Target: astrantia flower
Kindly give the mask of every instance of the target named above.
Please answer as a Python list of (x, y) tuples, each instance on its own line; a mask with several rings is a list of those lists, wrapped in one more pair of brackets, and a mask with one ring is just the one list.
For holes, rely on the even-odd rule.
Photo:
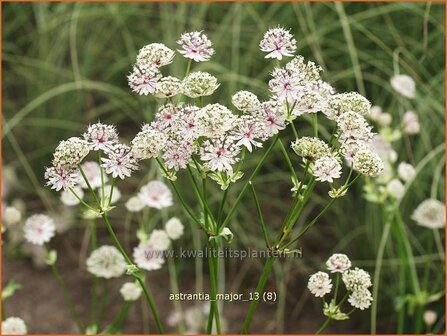
[(127, 265), (124, 258), (117, 248), (113, 246), (104, 245), (98, 248), (91, 253), (86, 262), (87, 268), (88, 271), (98, 277), (102, 277), (108, 279), (118, 277), (124, 274), (127, 268)]
[(346, 160), (351, 164), (355, 156), (359, 151), (363, 150), (368, 149), (368, 146), (366, 142), (359, 140), (349, 139), (345, 139), (347, 140), (343, 141), (340, 147), (340, 151), (344, 156)]
[(286, 127), (285, 115), (275, 101), (267, 101), (263, 102), (261, 108), (257, 114), (257, 117), (264, 123), (264, 127), (262, 139), (265, 140), (278, 133), (278, 132)]
[(51, 186), (51, 189), (55, 189), (57, 191), (64, 189), (64, 190), (72, 187), (76, 185), (80, 181), (80, 177), (79, 172), (77, 168), (59, 168), (51, 167), (46, 169), (44, 178), (49, 181), (47, 181), (46, 185)]
[(342, 273), (342, 279), (348, 291), (357, 291), (366, 289), (372, 286), (371, 279), (369, 273), (368, 273), (362, 269), (356, 267), (355, 269), (350, 269)]
[(162, 251), (166, 250), (170, 247), (171, 243), (169, 237), (165, 231), (163, 230), (153, 230), (150, 235), (148, 241), (148, 242), (155, 250)]
[(312, 168), (312, 173), (316, 178), (317, 181), (324, 182), (328, 182), (332, 183), (334, 179), (340, 178), (341, 174), (341, 170), (342, 168), (340, 164), (337, 159), (331, 156), (324, 156), (316, 160)]
[(423, 319), (427, 326), (431, 326), (436, 322), (437, 318), (437, 313), (434, 311), (430, 310), (426, 310), (423, 315)]
[[(101, 187), (103, 181), (105, 184), (108, 180), (107, 174), (106, 176), (104, 173), (102, 178), (101, 176), (101, 172), (99, 164), (95, 161), (90, 161), (83, 163), (81, 166), (86, 177), (91, 187), (94, 189)], [(88, 190), (88, 186), (84, 178), (81, 178), (79, 185), (83, 188)]]
[(351, 262), (348, 257), (344, 254), (340, 254), (336, 253), (337, 254), (334, 254), (327, 260), (326, 265), (328, 269), (332, 273), (341, 273), (347, 270), (351, 267)]
[(200, 152), (200, 159), (204, 162), (204, 166), (208, 169), (213, 171), (226, 172), (233, 172), (232, 165), (239, 161), (238, 155), (240, 151), (240, 147), (234, 144), (232, 140), (228, 138), (222, 137), (211, 140), (206, 140), (202, 145)]
[(322, 297), (327, 294), (331, 292), (332, 286), (332, 282), (327, 273), (323, 272), (318, 272), (310, 276), (307, 286), (311, 293), (317, 297)]
[(132, 73), (127, 77), (129, 86), (132, 90), (140, 95), (154, 94), (158, 81), (162, 77), (158, 69), (152, 65), (148, 63), (142, 63), (137, 65), (134, 65)]
[(351, 293), (351, 294), (348, 299), (348, 301), (352, 306), (361, 310), (363, 310), (369, 308), (373, 300), (372, 296), (369, 290), (365, 289), (360, 289), (362, 290), (357, 290)]
[(178, 49), (179, 53), (180, 53), (186, 58), (192, 59), (196, 62), (208, 61), (214, 53), (214, 49), (212, 47), (212, 43), (205, 34), (201, 31), (195, 31), (193, 32), (189, 32), (182, 34), (180, 38), (177, 42), (182, 49)]
[(399, 179), (394, 179), (390, 181), (389, 181), (387, 185), (386, 184), (386, 189), (389, 195), (396, 199), (400, 200), (405, 194), (405, 187)]
[(388, 113), (381, 113), (377, 119), (377, 122), (380, 126), (385, 127), (387, 127), (391, 125), (392, 121), (392, 115)]
[(202, 72), (198, 71), (199, 72), (194, 72), (188, 75), (183, 81), (183, 94), (191, 98), (197, 98), (203, 96), (208, 96), (214, 93), (214, 92), (220, 85), (217, 80), (217, 78), (206, 72)]
[(232, 132), (232, 136), (236, 142), (236, 145), (241, 146), (245, 146), (250, 153), (254, 147), (262, 147), (262, 143), (254, 139), (260, 139), (263, 135), (263, 125), (258, 119), (253, 117), (250, 115), (244, 115), (238, 118), (234, 131)]
[(178, 108), (174, 105), (169, 103), (170, 104), (166, 104), (159, 107), (158, 110), (155, 115), (155, 120), (158, 124), (161, 129), (168, 127), (173, 125), (179, 117), (179, 112)]
[(143, 186), (137, 196), (142, 200), (144, 204), (150, 207), (158, 209), (162, 209), (171, 206), (173, 203), (173, 199), (172, 194), (169, 188), (163, 182), (159, 181), (151, 181)]
[(131, 212), (140, 212), (145, 206), (145, 205), (139, 197), (134, 196), (134, 197), (129, 198), (125, 205), (127, 210)]
[(154, 43), (147, 45), (140, 49), (137, 58), (137, 64), (146, 64), (158, 67), (164, 66), (172, 63), (173, 59), (175, 55), (175, 52), (163, 44), (159, 43)]
[(193, 147), (191, 143), (187, 142), (184, 143), (170, 142), (169, 146), (165, 149), (162, 155), (165, 165), (166, 169), (173, 169), (177, 171), (180, 169), (185, 169), (190, 162), (192, 161)]
[(132, 156), (138, 160), (149, 159), (153, 157), (157, 157), (162, 148), (164, 147), (167, 140), (166, 135), (159, 131), (154, 129), (145, 129), (137, 134), (132, 141)]
[(411, 135), (420, 133), (420, 126), (419, 119), (417, 115), (414, 111), (408, 111), (406, 112), (405, 112), (402, 119), (403, 129), (404, 132)]
[(334, 92), (334, 90), (331, 85), (323, 81), (319, 80), (317, 81), (313, 81), (306, 83), (299, 93), (299, 96), (294, 106), (292, 111), (292, 115), (299, 116), (305, 113), (314, 113), (327, 110), (327, 103), (330, 97)]
[(247, 91), (237, 91), (232, 97), (232, 102), (235, 107), (239, 110), (243, 112), (253, 112), (259, 110), (261, 104), (259, 100), (256, 95), (251, 92)]
[(74, 206), (80, 203), (79, 199), (72, 193), (74, 192), (81, 199), (83, 198), (84, 194), (83, 190), (78, 186), (73, 187), (73, 192), (70, 190), (65, 190), (61, 193), (61, 197), (60, 197), (63, 204), (69, 206)]
[(176, 129), (177, 133), (181, 139), (187, 141), (191, 141), (196, 139), (201, 136), (203, 132), (203, 128), (201, 124), (198, 119), (199, 115), (200, 107), (188, 105), (181, 108), (181, 117), (177, 120)]
[(275, 58), (281, 60), (283, 56), (293, 56), (296, 49), (296, 41), (293, 36), (289, 31), (279, 26), (270, 29), (265, 33), (263, 38), (259, 44), (261, 51), (268, 53), (264, 58)]
[(152, 245), (147, 242), (141, 243), (136, 247), (134, 248), (133, 255), (136, 265), (140, 268), (148, 271), (160, 269), (164, 263), (163, 252), (155, 249)]
[(48, 243), (55, 234), (55, 224), (52, 218), (42, 214), (33, 215), (26, 220), (24, 227), (24, 236), (27, 241), (33, 244), (39, 245), (43, 245), (44, 243)]
[(25, 323), (21, 318), (15, 317), (10, 317), (1, 322), (1, 331), (2, 335), (23, 335), (27, 334), (27, 328)]
[(290, 145), (297, 155), (302, 157), (310, 161), (315, 161), (324, 156), (330, 156), (330, 149), (328, 145), (323, 141), (317, 138), (313, 137), (303, 137), (298, 139)]
[(197, 121), (199, 122), (203, 132), (203, 135), (212, 138), (219, 137), (225, 134), (229, 130), (233, 128), (234, 124), (237, 119), (235, 115), (226, 107), (220, 104), (209, 104), (202, 108), (197, 114)]
[(445, 222), (446, 218), (445, 213), (445, 204), (435, 199), (427, 199), (422, 202), (414, 211), (411, 218), (416, 221), (418, 225), (433, 229), (439, 229), (445, 227)]
[(299, 55), (295, 57), (290, 61), (286, 64), (285, 69), (291, 73), (292, 73), (300, 80), (301, 84), (305, 84), (307, 82), (320, 81), (320, 74), (322, 70), (321, 66), (320, 66), (315, 63), (311, 61), (306, 61), (303, 56)]
[(299, 78), (296, 74), (288, 72), (288, 71), (282, 68), (275, 68), (271, 74), (272, 78), (269, 82), (269, 88), (272, 93), (277, 96), (278, 100), (281, 102), (287, 101), (289, 104), (293, 104), (299, 97), (300, 92), (303, 88), (303, 84), (300, 82)]
[(9, 225), (19, 223), (22, 217), (21, 213), (16, 207), (10, 206), (2, 210), (2, 215), (4, 223)]
[(370, 108), (369, 118), (374, 121), (378, 121), (378, 120), (380, 116), (383, 112), (382, 107), (375, 105)]
[(384, 168), (384, 164), (379, 155), (372, 151), (367, 149), (358, 152), (355, 156), (353, 161), (353, 165), (354, 169), (365, 175), (372, 177), (376, 177), (380, 175)]
[(81, 163), (84, 158), (88, 155), (90, 150), (88, 142), (80, 138), (76, 137), (72, 137), (67, 140), (60, 142), (55, 151), (53, 157), (53, 165), (58, 168), (62, 168), (67, 169), (72, 168)]
[(328, 111), (323, 111), (330, 119), (334, 119), (338, 116), (344, 113), (349, 112), (355, 112), (363, 116), (367, 116), (371, 108), (371, 103), (363, 96), (356, 92), (350, 92), (344, 93), (336, 94), (329, 98), (328, 103)]
[(371, 127), (368, 124), (365, 118), (361, 115), (355, 112), (346, 112), (338, 116), (336, 120), (337, 125), (341, 132), (343, 133), (342, 136), (345, 139), (353, 139), (358, 140), (369, 141), (372, 137)]
[(132, 154), (131, 147), (123, 144), (118, 144), (113, 147), (113, 149), (107, 152), (107, 157), (102, 159), (104, 169), (106, 174), (111, 174), (114, 178), (118, 177), (122, 179), (131, 176), (132, 172), (138, 169), (137, 161)]
[(398, 174), (401, 179), (406, 182), (410, 182), (414, 179), (416, 175), (416, 171), (414, 167), (410, 164), (405, 162), (401, 162), (398, 166)]
[(134, 282), (127, 282), (123, 284), (123, 285), (120, 289), (120, 293), (125, 301), (135, 301), (139, 299), (142, 293), (142, 289), (140, 285)]
[(390, 142), (386, 140), (381, 136), (379, 134), (375, 134), (372, 138), (371, 140), (368, 144), (369, 148), (374, 152), (378, 154), (378, 155), (383, 161), (390, 162), (395, 162), (397, 159), (397, 153), (393, 148)]
[(89, 143), (91, 150), (107, 150), (109, 149), (118, 142), (118, 134), (114, 125), (110, 125), (104, 124), (98, 122), (98, 123), (90, 125), (87, 130), (83, 135), (84, 139)]
[(182, 82), (177, 78), (172, 76), (166, 76), (168, 77), (163, 77), (157, 82), (155, 90), (153, 94), (157, 97), (160, 98), (167, 98), (172, 97), (180, 93), (181, 93), (182, 86)]
[(167, 221), (165, 225), (165, 230), (167, 234), (170, 239), (175, 240), (179, 239), (183, 234), (184, 230), (184, 226), (183, 225), (179, 219), (175, 217), (173, 217)]
[(394, 90), (401, 95), (405, 97), (410, 99), (414, 98), (416, 93), (416, 89), (414, 79), (407, 75), (394, 75), (390, 80), (391, 85)]

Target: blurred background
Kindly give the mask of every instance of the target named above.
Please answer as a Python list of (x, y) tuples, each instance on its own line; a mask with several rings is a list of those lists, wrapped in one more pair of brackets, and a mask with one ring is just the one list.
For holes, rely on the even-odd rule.
[[(410, 218), (415, 206), (431, 196), (444, 202), (445, 132), (445, 4), (431, 3), (3, 3), (2, 31), (3, 203), (21, 208), (23, 219), (35, 213), (45, 212), (57, 219), (59, 233), (51, 243), (58, 251), (58, 264), (76, 304), (76, 310), (86, 318), (92, 279), (85, 269), (87, 227), (74, 208), (62, 207), (58, 194), (44, 187), (43, 172), (60, 140), (81, 134), (89, 124), (99, 121), (116, 124), (122, 138), (130, 141), (143, 123), (151, 120), (156, 106), (154, 98), (136, 95), (128, 88), (126, 79), (140, 47), (153, 42), (161, 42), (174, 49), (181, 32), (203, 29), (214, 44), (216, 53), (210, 61), (195, 65), (193, 70), (209, 71), (223, 84), (211, 99), (230, 106), (231, 95), (238, 90), (251, 90), (262, 99), (268, 98), (267, 83), (273, 65), (257, 47), (266, 29), (278, 25), (290, 28), (298, 42), (298, 53), (324, 67), (323, 78), (340, 91), (358, 91), (393, 117), (393, 126), (400, 125), (403, 113), (411, 109), (419, 116), (421, 132), (413, 136), (404, 135), (392, 143), (400, 161), (407, 161), (418, 167), (418, 176), (399, 205), (415, 260), (403, 259), (392, 236), (384, 249), (375, 310), (356, 311), (349, 320), (330, 324), (327, 331), (349, 333), (419, 333), (444, 331), (444, 230), (439, 232), (435, 246), (432, 231), (418, 226)], [(374, 275), (379, 248), (385, 223), (380, 214), (382, 205), (365, 200), (362, 182), (332, 208), (300, 243), (303, 250), (303, 259), (288, 259), (277, 264), (266, 288), (279, 294), (275, 304), (260, 304), (250, 331), (261, 333), (314, 333), (324, 320), (320, 302), (306, 290), (308, 275), (324, 268), (324, 262), (334, 252), (346, 253), (353, 261), (353, 265), (364, 268)], [(20, 316), (27, 322), (29, 333), (68, 333), (76, 331), (49, 269), (42, 262), (42, 252), (23, 243), (20, 230), (7, 228), (3, 241), (3, 287), (12, 279), (23, 287), (3, 304), (8, 316)], [(264, 214), (273, 233), (279, 227), (291, 201), (289, 191), (292, 184), (279, 148), (271, 156), (256, 181)], [(230, 225), (235, 237), (231, 247), (262, 247), (262, 239), (252, 198), (248, 195)], [(262, 260), (228, 260), (225, 266), (225, 291), (242, 292), (253, 291), (262, 268)], [(148, 281), (163, 319), (167, 324), (174, 311), (191, 309), (193, 302), (179, 307), (169, 300), (169, 271), (166, 267), (148, 275)], [(176, 263), (180, 290), (186, 292), (208, 285), (207, 267), (189, 259)], [(116, 204), (124, 209), (124, 203), (144, 183), (160, 176), (155, 164), (148, 162), (137, 174), (117, 185), (124, 197)], [(410, 297), (409, 279), (400, 273), (400, 265), (414, 262), (428, 294), (442, 293), (436, 300), (421, 301)], [(154, 330), (144, 303), (132, 307), (123, 332), (140, 333)], [(186, 225), (186, 232), (179, 245), (192, 248), (205, 238), (193, 229), (179, 207), (155, 215), (160, 224), (168, 216), (177, 215)], [(111, 215), (114, 224), (129, 250), (137, 242), (131, 225), (136, 225), (125, 211), (114, 211)], [(247, 303), (233, 302), (223, 306), (228, 332), (238, 332), (248, 307)], [(411, 76), (416, 84), (416, 97), (410, 100), (401, 98), (390, 85), (390, 78), (398, 72)], [(118, 290), (124, 279), (116, 279), (107, 284), (112, 294), (104, 305), (104, 321), (112, 320), (122, 303)], [(322, 186), (305, 211), (304, 222), (327, 202), (327, 190)], [(173, 75), (183, 76), (187, 61), (177, 55), (173, 64), (165, 69)], [(436, 312), (438, 317), (430, 327), (417, 321), (426, 308)], [(248, 167), (256, 165), (263, 151), (259, 150), (248, 159)], [(101, 244), (110, 243), (105, 227), (99, 225)], [(282, 139), (290, 143), (293, 135), (285, 132)], [(230, 200), (237, 196), (237, 187), (230, 190)], [(311, 126), (304, 121), (298, 126), (303, 130)], [(189, 180), (180, 176), (179, 181), (187, 187)], [(177, 332), (174, 322), (168, 331)], [(194, 271), (203, 267), (203, 275)], [(409, 309), (411, 299), (416, 310)]]

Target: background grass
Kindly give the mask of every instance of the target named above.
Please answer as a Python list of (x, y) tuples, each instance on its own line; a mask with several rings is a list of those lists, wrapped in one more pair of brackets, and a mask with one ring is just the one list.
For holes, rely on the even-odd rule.
[[(3, 3), (2, 60), (3, 164), (13, 169), (18, 177), (15, 196), (27, 200), (29, 213), (57, 206), (57, 195), (43, 187), (43, 172), (57, 143), (62, 139), (80, 134), (88, 123), (98, 121), (117, 124), (123, 138), (130, 139), (144, 121), (150, 121), (156, 105), (153, 99), (132, 94), (127, 86), (126, 78), (139, 48), (148, 43), (160, 41), (172, 48), (182, 31), (204, 30), (215, 44), (216, 54), (211, 60), (194, 68), (215, 73), (222, 85), (212, 99), (228, 105), (232, 93), (240, 89), (252, 90), (263, 99), (267, 98), (266, 83), (272, 66), (258, 49), (259, 40), (268, 28), (278, 24), (291, 28), (298, 41), (298, 53), (321, 64), (325, 70), (324, 78), (340, 91), (360, 91), (375, 105), (380, 105), (397, 120), (408, 109), (414, 109), (421, 119), (421, 135), (404, 139), (398, 147), (399, 160), (421, 165), (421, 171), (400, 206), (420, 272), (433, 260), (429, 285), (443, 286), (444, 270), (442, 257), (437, 253), (431, 258), (427, 246), (431, 234), (408, 219), (416, 205), (431, 195), (443, 201), (445, 186), (444, 171), (445, 79), (444, 5), (423, 3), (239, 3)], [(354, 264), (373, 272), (378, 248), (384, 224), (376, 206), (364, 201), (360, 185), (352, 194), (342, 199), (303, 241), (304, 260), (288, 260), (278, 266), (272, 280), (281, 295), (275, 310), (274, 321), (266, 327), (270, 332), (312, 332), (314, 325), (300, 327), (300, 317), (304, 305), (311, 305), (318, 311), (319, 301), (309, 298), (304, 289), (308, 274), (319, 269), (321, 263), (334, 251), (346, 253), (354, 260)], [(272, 229), (277, 228), (289, 202), (290, 180), (279, 150), (271, 158), (256, 183), (269, 225)], [(399, 280), (397, 271), (400, 262), (395, 245), (388, 243), (385, 254), (378, 306), (378, 333), (396, 332), (397, 315), (394, 306)], [(237, 238), (234, 244), (248, 247), (263, 246), (251, 199), (249, 196), (230, 225)], [(228, 262), (228, 288), (250, 287), (261, 266), (260, 261), (246, 261), (242, 264), (232, 260)], [(417, 97), (410, 102), (401, 100), (393, 91), (389, 83), (390, 77), (397, 72), (409, 74), (416, 80)], [(369, 311), (353, 315), (355, 323), (341, 322), (343, 332), (370, 332)], [(158, 176), (155, 168), (149, 164), (138, 176), (119, 186), (130, 193), (150, 177)], [(323, 187), (305, 211), (309, 216), (328, 200)], [(184, 73), (186, 61), (178, 56), (168, 71), (179, 76)], [(440, 300), (429, 306), (445, 316), (444, 301)], [(405, 315), (405, 332), (414, 331), (411, 315)], [(262, 151), (258, 151), (249, 161), (255, 165)], [(315, 315), (315, 326), (322, 322), (322, 316)], [(305, 132), (309, 125), (303, 121), (299, 126)], [(189, 265), (180, 266), (180, 272), (187, 272)], [(233, 198), (239, 192), (236, 188), (231, 191)]]

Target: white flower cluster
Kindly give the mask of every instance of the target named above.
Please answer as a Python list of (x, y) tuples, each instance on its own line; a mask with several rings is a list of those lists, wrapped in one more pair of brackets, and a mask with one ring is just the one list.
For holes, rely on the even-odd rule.
[(134, 301), (138, 300), (141, 296), (142, 292), (142, 288), (141, 287), (138, 283), (132, 282), (125, 282), (120, 289), (120, 293), (125, 301)]
[(445, 208), (445, 204), (435, 199), (427, 199), (420, 203), (414, 211), (411, 218), (419, 225), (427, 228), (434, 229), (440, 229), (445, 227), (446, 217)]
[(98, 277), (102, 277), (108, 279), (118, 277), (124, 274), (127, 268), (127, 264), (119, 250), (113, 246), (104, 245), (100, 247), (93, 251), (86, 261), (87, 269), (88, 271)]
[(27, 334), (27, 328), (25, 323), (21, 318), (17, 317), (10, 317), (1, 322), (1, 331), (2, 335), (23, 335)]
[[(364, 270), (357, 268), (351, 269), (351, 262), (346, 255), (337, 253), (332, 255), (326, 262), (327, 269), (332, 273), (340, 273), (343, 282), (349, 294), (348, 302), (354, 307), (363, 310), (368, 308), (371, 304), (372, 300), (372, 296), (368, 288), (372, 286), (370, 275)], [(309, 278), (308, 287), (311, 293), (317, 297), (322, 297), (330, 293), (333, 287), (332, 281), (328, 273), (322, 272), (321, 271), (314, 274)], [(340, 311), (340, 307), (336, 307), (333, 312), (339, 314), (339, 316), (344, 315)]]

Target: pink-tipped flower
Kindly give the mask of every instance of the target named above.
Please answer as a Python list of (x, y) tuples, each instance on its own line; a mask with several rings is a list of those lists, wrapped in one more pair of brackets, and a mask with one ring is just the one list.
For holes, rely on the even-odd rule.
[(146, 63), (142, 63), (134, 66), (131, 74), (127, 77), (129, 86), (132, 90), (140, 95), (146, 95), (154, 93), (158, 82), (162, 76), (157, 68), (151, 65)]
[(228, 138), (222, 137), (215, 139), (211, 140), (207, 140), (203, 143), (200, 156), (202, 161), (206, 161), (205, 162), (204, 166), (209, 169), (213, 171), (226, 172), (233, 172), (232, 165), (239, 161), (238, 155), (240, 151), (240, 147), (234, 144), (232, 140)]
[(264, 58), (275, 58), (281, 60), (283, 56), (293, 56), (296, 49), (296, 41), (293, 36), (289, 31), (279, 26), (270, 29), (265, 33), (263, 38), (260, 42), (259, 46), (262, 51), (268, 53)]
[(141, 188), (139, 194), (138, 192), (138, 197), (142, 200), (144, 204), (150, 207), (158, 209), (162, 209), (171, 206), (173, 203), (173, 199), (172, 194), (170, 190), (166, 185), (166, 184), (160, 181), (151, 181), (145, 185)]
[(43, 245), (44, 243), (48, 243), (55, 234), (55, 225), (53, 219), (45, 215), (41, 214), (37, 214), (28, 218), (25, 223), (24, 228), (25, 239), (29, 242), (33, 244), (39, 245)]
[(108, 150), (115, 145), (118, 141), (118, 134), (114, 125), (109, 125), (98, 122), (98, 123), (90, 125), (87, 130), (83, 135), (84, 139), (89, 143), (91, 150), (104, 150), (104, 151)]
[(67, 189), (75, 186), (80, 180), (79, 171), (75, 168), (61, 168), (51, 167), (46, 169), (45, 174), (45, 178), (47, 181), (46, 185), (51, 186), (51, 189), (56, 189), (54, 190), (59, 191), (62, 189), (66, 190)]
[(177, 50), (186, 58), (192, 59), (196, 62), (208, 61), (214, 53), (214, 49), (212, 47), (212, 43), (205, 34), (201, 31), (196, 31), (192, 32), (183, 33), (180, 38), (177, 42), (182, 48)]
[(128, 146), (123, 144), (115, 145), (113, 149), (107, 152), (107, 158), (102, 158), (103, 164), (102, 164), (107, 174), (111, 174), (114, 178), (118, 177), (123, 179), (132, 175), (130, 174), (138, 168), (136, 159), (131, 155), (131, 148)]

